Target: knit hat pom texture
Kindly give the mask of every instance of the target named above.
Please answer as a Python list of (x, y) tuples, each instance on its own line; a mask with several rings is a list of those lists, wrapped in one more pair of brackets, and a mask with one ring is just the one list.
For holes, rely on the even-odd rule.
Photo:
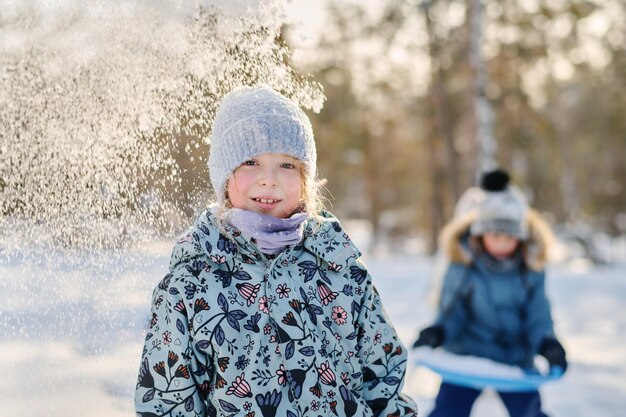
[(528, 203), (522, 192), (516, 187), (509, 185), (510, 177), (505, 171), (498, 169), (493, 171), (485, 173), (481, 179), (481, 187), (485, 193), (485, 197), (478, 207), (478, 218), (471, 224), (470, 231), (471, 235), (482, 235), (486, 233), (500, 233), (510, 235), (525, 241), (528, 237), (528, 227), (526, 216), (528, 209)]
[(496, 169), (496, 170), (485, 173), (481, 178), (481, 188), (487, 191), (504, 191), (509, 184), (510, 180), (508, 173), (500, 169)]

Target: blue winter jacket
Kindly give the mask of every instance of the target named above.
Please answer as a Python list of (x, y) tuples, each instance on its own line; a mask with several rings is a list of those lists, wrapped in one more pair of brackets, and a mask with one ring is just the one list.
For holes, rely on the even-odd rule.
[[(543, 268), (538, 268), (537, 262), (531, 262), (525, 257), (503, 269), (494, 268), (488, 256), (480, 252), (476, 245), (471, 245), (465, 228), (457, 227), (457, 232), (448, 236), (454, 242), (448, 242), (447, 247), (455, 247), (456, 254), (452, 251), (452, 261), (445, 275), (435, 324), (443, 325), (445, 335), (443, 347), (452, 353), (483, 357), (503, 363), (529, 368), (533, 366), (533, 360), (543, 339), (554, 335), (550, 306), (545, 290), (545, 273)], [(531, 222), (531, 229), (535, 232), (528, 244), (535, 248), (543, 245), (540, 230)]]
[(208, 209), (174, 247), (169, 272), (154, 290), (151, 323), (145, 341), (136, 391), (135, 405), (138, 416), (240, 416), (251, 417), (364, 416), (415, 416), (416, 408), (412, 400), (401, 394), (406, 364), (406, 352), (384, 312), (370, 276), (359, 259), (360, 254), (334, 217), (329, 214), (320, 222), (308, 219), (302, 243), (287, 248), (271, 259), (262, 254), (251, 239), (228, 225), (221, 235), (214, 215)]

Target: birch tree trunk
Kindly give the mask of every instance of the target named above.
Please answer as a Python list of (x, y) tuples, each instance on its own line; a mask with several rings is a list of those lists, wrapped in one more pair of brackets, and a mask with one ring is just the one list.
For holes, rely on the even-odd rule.
[(473, 132), (476, 155), (475, 175), (478, 182), (482, 172), (488, 171), (497, 167), (496, 157), (497, 145), (493, 135), (494, 114), (491, 104), (486, 95), (486, 90), (489, 80), (487, 68), (481, 49), (482, 37), (482, 32), (484, 24), (484, 7), (481, 0), (468, 0), (467, 7), (469, 22), (469, 62), (472, 70), (473, 120)]

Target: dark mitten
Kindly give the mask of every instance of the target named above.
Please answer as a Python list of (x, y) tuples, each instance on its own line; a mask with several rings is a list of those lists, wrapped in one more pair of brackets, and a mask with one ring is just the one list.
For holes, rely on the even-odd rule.
[(438, 325), (434, 325), (423, 329), (420, 333), (418, 338), (413, 345), (413, 349), (422, 346), (429, 346), (435, 348), (442, 345), (444, 338), (444, 330), (442, 326)]
[(564, 349), (557, 339), (552, 337), (548, 337), (544, 339), (539, 348), (539, 354), (545, 357), (549, 363), (551, 369), (556, 366), (561, 368), (564, 373), (567, 368), (568, 364), (566, 358), (566, 354)]

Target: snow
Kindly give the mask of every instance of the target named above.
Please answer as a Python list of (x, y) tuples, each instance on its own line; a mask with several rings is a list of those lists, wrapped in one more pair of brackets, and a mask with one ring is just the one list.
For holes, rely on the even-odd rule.
[[(288, 49), (275, 40), (286, 18), (282, 0), (155, 0), (100, 0), (28, 1), (0, 0), (0, 178), (0, 249), (19, 251), (20, 244), (48, 246), (117, 247), (138, 237), (136, 226), (176, 229), (170, 220), (184, 218), (182, 205), (173, 205), (168, 195), (184, 192), (183, 173), (189, 168), (178, 162), (175, 155), (208, 145), (214, 110), (223, 95), (237, 86), (262, 82), (286, 94), (304, 107), (320, 111), (324, 96), (318, 84), (293, 72), (286, 61)], [(128, 211), (142, 201), (152, 205)]]
[[(102, 255), (98, 268), (85, 269), (74, 263), (57, 262), (52, 269), (32, 262), (28, 256), (18, 259), (0, 258), (0, 353), (2, 405), (0, 415), (18, 417), (63, 416), (118, 417), (134, 415), (132, 398), (149, 311), (152, 288), (166, 272), (173, 241), (166, 240), (144, 243), (122, 255)], [(557, 331), (568, 352), (570, 367), (563, 379), (541, 388), (545, 409), (551, 416), (586, 417), (618, 417), (626, 410), (626, 314), (626, 263), (580, 268), (574, 267), (563, 264), (549, 268), (548, 290), (552, 301)], [(432, 258), (405, 255), (381, 259), (366, 257), (366, 263), (371, 271), (388, 313), (405, 345), (410, 346), (420, 329), (429, 323), (434, 313), (427, 299), (433, 265)], [(430, 371), (409, 365), (405, 391), (416, 399), (422, 416), (426, 416), (432, 405), (439, 383), (438, 377)], [(485, 392), (477, 402), (472, 415), (506, 416), (505, 410), (493, 392)]]
[[(261, 57), (258, 77), (290, 93), (304, 106), (319, 111), (323, 97), (313, 84), (296, 82), (283, 65), (281, 50), (271, 41), (286, 18), (282, 0), (126, 1), (91, 1), (66, 0), (61, 2), (0, 0), (5, 25), (0, 28), (0, 120), (0, 137), (4, 137), (0, 153), (14, 156), (0, 162), (0, 172), (10, 173), (1, 201), (5, 212), (13, 212), (15, 203), (28, 202), (24, 218), (0, 217), (0, 371), (0, 417), (80, 416), (109, 417), (133, 416), (133, 394), (153, 288), (166, 272), (173, 240), (141, 242), (133, 222), (103, 215), (127, 208), (126, 196), (141, 191), (126, 163), (129, 157), (142, 175), (172, 163), (168, 157), (143, 145), (142, 137), (159, 127), (176, 130), (183, 115), (200, 114), (188, 128), (201, 130), (210, 124), (213, 100), (234, 86), (251, 81), (237, 68), (249, 56)], [(569, 354), (572, 366), (562, 381), (544, 388), (546, 411), (562, 416), (616, 416), (626, 410), (626, 377), (625, 330), (626, 263), (599, 267), (581, 260), (553, 268), (549, 283), (559, 332)], [(428, 324), (434, 312), (427, 301), (434, 262), (429, 258), (408, 255), (367, 260), (387, 309), (404, 343), (410, 346), (419, 328)], [(409, 366), (405, 390), (415, 398), (426, 416), (438, 387), (437, 375)], [(504, 416), (502, 407), (489, 392), (479, 400), (473, 415)], [(215, 7), (223, 12), (215, 28), (207, 27), (197, 13), (199, 5)], [(121, 254), (105, 252), (119, 240), (132, 240), (137, 245)], [(69, 235), (75, 239), (67, 252), (49, 247)], [(194, 78), (204, 79), (211, 94), (199, 94)], [(159, 195), (144, 194), (146, 207), (158, 205)], [(611, 244), (601, 259), (623, 259), (611, 252)], [(242, 53), (232, 56), (231, 45), (242, 46)], [(248, 30), (261, 24), (268, 32)], [(616, 253), (625, 253), (626, 239)], [(89, 253), (87, 247), (99, 249), (97, 254)]]

